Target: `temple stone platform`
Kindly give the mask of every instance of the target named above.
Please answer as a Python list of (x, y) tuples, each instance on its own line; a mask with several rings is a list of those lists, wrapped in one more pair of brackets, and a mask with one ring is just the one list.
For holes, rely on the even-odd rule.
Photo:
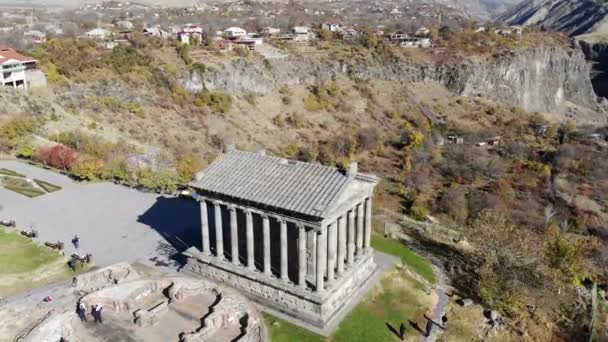
[(383, 270), (377, 267), (371, 251), (357, 261), (358, 266), (351, 268), (343, 274), (343, 279), (339, 279), (322, 293), (302, 289), (292, 284), (283, 282), (279, 279), (267, 279), (261, 272), (244, 270), (228, 261), (221, 261), (205, 256), (195, 248), (191, 248), (183, 254), (189, 258), (184, 270), (193, 275), (198, 275), (237, 289), (252, 301), (258, 304), (262, 310), (325, 336), (329, 336), (345, 316), (377, 281)]

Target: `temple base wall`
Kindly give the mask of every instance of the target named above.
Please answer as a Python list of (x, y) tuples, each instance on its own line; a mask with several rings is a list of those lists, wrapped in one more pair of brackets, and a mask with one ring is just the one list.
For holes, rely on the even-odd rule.
[(377, 270), (373, 257), (373, 250), (369, 250), (357, 259), (355, 265), (346, 271), (320, 294), (309, 290), (305, 290), (292, 283), (285, 283), (278, 279), (270, 278), (261, 272), (248, 270), (244, 267), (236, 266), (227, 261), (203, 255), (194, 247), (184, 253), (189, 261), (183, 268), (189, 272), (225, 284), (240, 290), (251, 300), (266, 308), (271, 312), (289, 316), (293, 322), (308, 328), (312, 326), (318, 332), (326, 334), (329, 326), (335, 328), (337, 324), (361, 297), (363, 295)]

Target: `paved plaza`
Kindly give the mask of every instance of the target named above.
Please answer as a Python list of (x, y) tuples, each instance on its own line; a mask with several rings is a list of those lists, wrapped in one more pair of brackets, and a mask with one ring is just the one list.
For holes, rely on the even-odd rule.
[[(122, 261), (146, 261), (161, 266), (173, 266), (174, 262), (171, 258), (192, 245), (201, 245), (199, 204), (192, 200), (147, 193), (110, 183), (77, 183), (63, 175), (21, 162), (20, 161), (0, 161), (0, 168), (5, 168), (24, 174), (29, 178), (36, 178), (61, 186), (61, 190), (34, 198), (30, 198), (0, 187), (0, 219), (11, 219), (16, 221), (18, 230), (27, 229), (33, 224), (39, 232), (38, 242), (64, 241), (66, 256), (76, 252), (80, 254), (91, 253), (97, 266), (103, 267)], [(80, 249), (76, 251), (70, 240), (77, 234), (80, 238)]]

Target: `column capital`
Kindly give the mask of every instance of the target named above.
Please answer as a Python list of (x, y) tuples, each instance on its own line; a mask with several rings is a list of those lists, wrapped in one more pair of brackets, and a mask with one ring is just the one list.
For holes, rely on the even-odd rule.
[(286, 219), (284, 217), (280, 216), (275, 216), (275, 217), (279, 223), (284, 224), (286, 223)]
[(228, 208), (231, 212), (236, 210), (236, 205), (232, 204), (230, 204), (229, 203)]
[(326, 225), (319, 227), (316, 231), (317, 235), (320, 235), (326, 232), (327, 230), (328, 225)]
[(211, 202), (214, 206), (218, 206), (222, 204), (221, 201), (217, 200), (211, 200)]
[(244, 211), (245, 215), (249, 217), (250, 216), (252, 215), (252, 211), (250, 209), (246, 208), (242, 211)]
[(269, 215), (265, 213), (261, 213), (260, 216), (263, 218), (261, 219), (267, 220), (269, 219)]

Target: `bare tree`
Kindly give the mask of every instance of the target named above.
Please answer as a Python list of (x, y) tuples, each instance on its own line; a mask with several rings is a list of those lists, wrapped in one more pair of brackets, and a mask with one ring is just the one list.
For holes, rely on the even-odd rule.
[(548, 204), (545, 208), (544, 210), (545, 224), (545, 229), (549, 224), (549, 223), (553, 217), (557, 214), (557, 212), (552, 204)]

